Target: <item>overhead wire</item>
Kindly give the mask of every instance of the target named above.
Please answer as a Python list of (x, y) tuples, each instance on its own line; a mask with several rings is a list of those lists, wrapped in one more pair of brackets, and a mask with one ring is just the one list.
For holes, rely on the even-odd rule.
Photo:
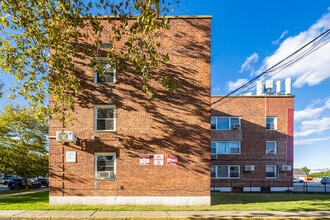
[[(253, 83), (259, 78), (267, 73), (274, 72), (275, 70), (276, 74), (284, 69), (300, 60), (311, 53), (323, 46), (329, 42), (327, 42), (322, 45), (319, 44), (330, 35), (330, 29), (329, 29), (324, 32), (294, 52), (277, 63), (266, 70), (243, 85), (228, 94), (220, 99), (212, 103), (212, 105), (213, 105), (221, 101), (231, 95), (247, 87)], [(311, 48), (307, 49), (307, 51), (305, 51), (297, 57), (290, 61), (286, 63), (282, 64), (284, 62), (301, 51), (312, 44), (313, 44)]]

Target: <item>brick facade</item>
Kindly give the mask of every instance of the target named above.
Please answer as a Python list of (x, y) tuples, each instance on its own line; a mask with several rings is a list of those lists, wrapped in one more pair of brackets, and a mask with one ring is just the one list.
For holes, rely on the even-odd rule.
[[(179, 89), (172, 93), (165, 90), (157, 83), (152, 80), (150, 86), (156, 94), (154, 99), (148, 98), (142, 90), (142, 77), (129, 69), (117, 69), (115, 84), (94, 84), (94, 72), (88, 65), (90, 58), (84, 57), (76, 61), (80, 74), (80, 80), (83, 90), (75, 105), (76, 111), (74, 115), (75, 120), (64, 130), (76, 132), (78, 140), (76, 144), (70, 143), (63, 144), (53, 139), (49, 141), (50, 190), (51, 204), (56, 204), (61, 202), (52, 202), (52, 198), (79, 196), (88, 198), (101, 196), (120, 197), (202, 197), (209, 198), (210, 193), (210, 58), (210, 17), (179, 17), (170, 19), (171, 29), (162, 35), (163, 52), (169, 53), (170, 63), (162, 64), (159, 71), (164, 74), (172, 76)], [(116, 154), (116, 180), (95, 180), (94, 154), (99, 152), (111, 152)], [(98, 132), (94, 130), (94, 109), (95, 105), (114, 105), (116, 109), (116, 132)], [(49, 136), (55, 136), (56, 132), (63, 129), (58, 119), (49, 119)], [(178, 155), (178, 166), (170, 166), (166, 164), (166, 157), (169, 153)], [(153, 165), (153, 154), (165, 154), (165, 164), (161, 166)], [(76, 163), (65, 163), (65, 151), (75, 151), (77, 156)], [(144, 166), (139, 165), (140, 154), (147, 154), (151, 156), (150, 165)], [(96, 204), (88, 201), (73, 203), (73, 199), (69, 204)], [(106, 43), (107, 37), (102, 35), (102, 41)], [(98, 140), (92, 140), (91, 136), (96, 136)]]
[[(240, 165), (240, 177), (237, 179), (211, 179), (211, 188), (218, 190), (249, 191), (249, 187), (257, 187), (255, 191), (264, 190), (269, 190), (269, 186), (272, 190), (281, 189), (291, 189), (293, 175), (292, 171), (284, 172), (279, 170), (280, 165), (290, 165), (293, 170), (293, 120), (294, 96), (230, 96), (217, 103), (212, 104), (211, 117), (241, 117), (241, 130), (211, 130), (211, 141), (241, 141), (241, 153), (236, 155), (224, 154), (218, 154), (216, 159), (211, 159), (211, 165)], [(266, 179), (265, 165), (277, 165), (277, 174), (275, 179)], [(273, 155), (266, 155), (266, 141), (277, 141), (277, 153)], [(273, 117), (277, 117), (277, 130), (266, 130), (266, 116)], [(244, 171), (244, 165), (255, 165), (255, 171)], [(211, 104), (222, 98), (224, 96), (212, 96)]]

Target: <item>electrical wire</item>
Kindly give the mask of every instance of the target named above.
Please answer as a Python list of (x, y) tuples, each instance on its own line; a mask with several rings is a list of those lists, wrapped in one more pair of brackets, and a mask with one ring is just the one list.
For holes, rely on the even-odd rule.
[[(212, 103), (212, 105), (213, 105), (221, 101), (231, 95), (247, 87), (253, 83), (259, 78), (267, 73), (273, 72), (275, 71), (276, 72), (274, 75), (293, 64), (297, 62), (308, 55), (326, 44), (327, 42), (320, 46), (321, 42), (328, 37), (330, 33), (330, 29), (329, 29), (324, 32), (303, 46), (294, 52), (277, 63), (266, 70), (243, 85), (228, 94), (220, 99)], [(313, 44), (311, 48), (307, 49), (307, 51), (305, 51), (297, 57), (292, 60), (288, 62), (283, 64), (285, 61), (297, 54), (301, 51), (310, 45)]]

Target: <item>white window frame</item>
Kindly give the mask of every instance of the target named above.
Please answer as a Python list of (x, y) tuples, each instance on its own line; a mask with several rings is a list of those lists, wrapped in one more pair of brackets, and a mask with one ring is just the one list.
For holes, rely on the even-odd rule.
[[(266, 179), (276, 179), (277, 177), (277, 165), (266, 165), (265, 167)], [(267, 177), (267, 167), (272, 167), (276, 168), (274, 169), (275, 175), (275, 177)]]
[[(94, 70), (94, 83), (99, 84), (115, 84), (116, 82), (116, 68), (113, 68), (114, 79), (113, 82), (97, 82), (97, 74), (98, 74), (95, 70), (94, 68), (93, 72)], [(102, 62), (106, 61), (109, 61), (109, 63), (111, 62), (107, 59), (109, 58), (100, 57), (95, 59), (97, 59), (97, 60)]]
[[(277, 142), (275, 141), (266, 141), (266, 155), (276, 155), (277, 153)], [(270, 142), (275, 143), (274, 152), (273, 154), (267, 153), (267, 143)]]
[[(116, 153), (110, 152), (97, 152), (99, 153), (94, 153), (94, 179), (103, 180), (112, 180), (116, 179)], [(97, 167), (97, 156), (113, 156), (114, 158), (114, 178), (99, 178), (97, 174), (98, 174)]]
[[(97, 132), (115, 132), (116, 130), (116, 106), (114, 105), (95, 105), (94, 108), (94, 131)], [(112, 130), (97, 130), (97, 110), (100, 109), (110, 109), (108, 108), (113, 108), (114, 110), (114, 129)]]
[[(273, 116), (267, 116), (266, 119), (266, 126), (265, 124), (266, 130), (277, 130), (277, 117)], [(267, 118), (274, 118), (274, 125), (275, 123), (274, 129), (267, 129)]]
[[(239, 125), (240, 125), (239, 129), (236, 130), (241, 130), (241, 117), (212, 117), (211, 118), (212, 121), (212, 118), (215, 118), (216, 120), (216, 129), (210, 129), (213, 130), (234, 130), (232, 129), (231, 128), (231, 119), (234, 118), (238, 118), (239, 120)], [(218, 118), (229, 118), (229, 129), (218, 129), (217, 126), (218, 123), (217, 122)]]
[[(228, 147), (229, 152), (227, 153), (218, 153), (217, 144), (216, 145), (216, 153), (212, 153), (218, 155), (218, 154), (223, 155), (240, 155), (241, 153), (241, 141), (212, 141), (211, 142), (212, 145), (212, 142), (215, 143), (228, 143), (229, 149)], [(231, 143), (239, 143), (239, 153), (230, 153), (231, 145)]]
[[(212, 165), (212, 167), (215, 167), (215, 173), (216, 177), (211, 177), (211, 179), (240, 179), (241, 174), (240, 173), (240, 165)], [(220, 166), (227, 166), (228, 168), (228, 177), (218, 177), (218, 167)], [(238, 167), (238, 171), (239, 177), (230, 177), (230, 167)]]

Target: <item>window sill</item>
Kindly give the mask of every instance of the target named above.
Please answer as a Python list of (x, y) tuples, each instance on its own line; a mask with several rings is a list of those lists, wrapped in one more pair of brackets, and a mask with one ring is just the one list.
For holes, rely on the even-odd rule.
[(265, 129), (268, 131), (277, 131), (277, 129)]
[(212, 129), (210, 130), (219, 131), (240, 131), (243, 129)]
[(115, 82), (94, 82), (94, 84), (102, 84), (100, 85), (105, 84), (109, 84), (114, 85), (118, 83)]
[(276, 179), (276, 177), (266, 177), (266, 179)]
[(240, 177), (232, 178), (217, 178), (215, 177), (210, 179), (229, 179), (227, 180), (236, 179), (240, 179)]
[(96, 178), (94, 179), (98, 181), (102, 180), (103, 182), (103, 180), (106, 181), (116, 181), (116, 179), (114, 178)]
[(113, 130), (94, 130), (94, 133), (116, 133), (116, 130), (111, 131)]

